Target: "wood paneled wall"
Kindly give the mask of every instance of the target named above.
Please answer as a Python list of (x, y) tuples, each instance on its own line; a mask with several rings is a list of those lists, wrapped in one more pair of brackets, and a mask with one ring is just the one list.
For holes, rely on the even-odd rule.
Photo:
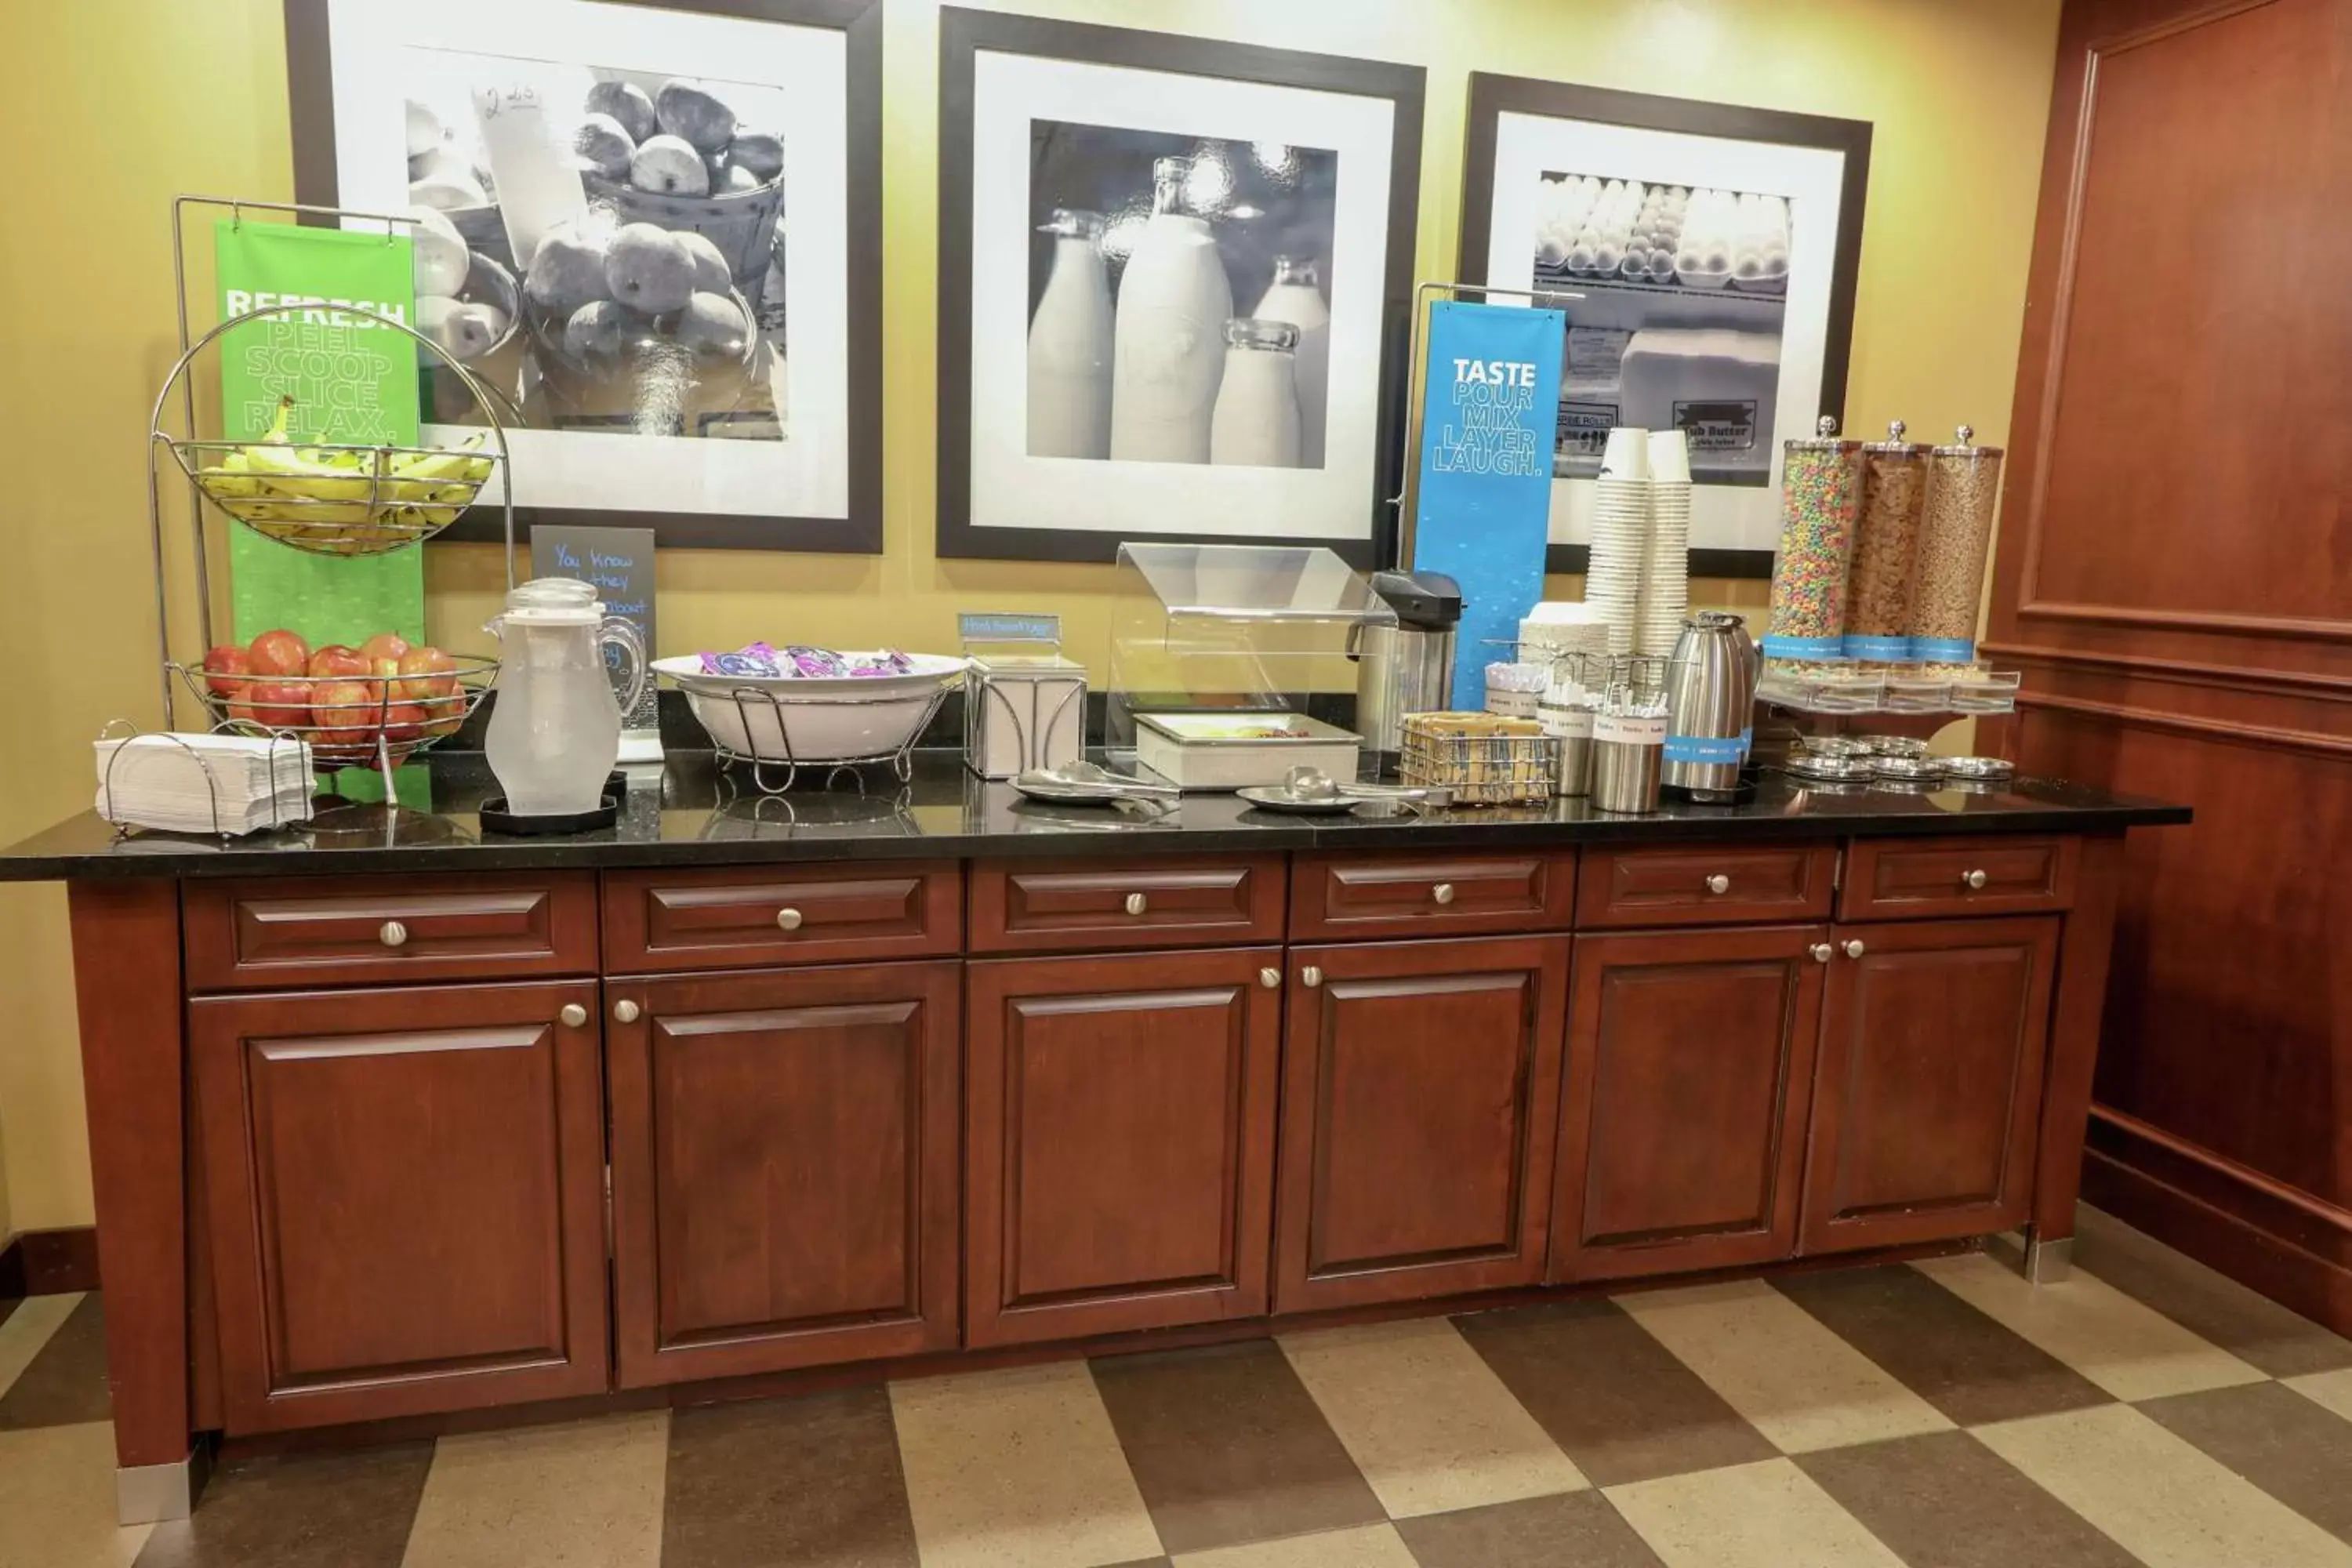
[(2194, 805), (2196, 826), (2132, 839), (2093, 1115), (2085, 1196), (2336, 1328), (2352, 1332), (2352, 0), (2066, 0), (2046, 152), (1987, 647), (2029, 672), (2012, 745), (2024, 767)]

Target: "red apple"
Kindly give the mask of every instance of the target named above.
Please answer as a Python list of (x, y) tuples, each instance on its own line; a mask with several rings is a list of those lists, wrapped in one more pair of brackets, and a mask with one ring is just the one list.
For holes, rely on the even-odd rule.
[(347, 645), (332, 644), (320, 647), (310, 655), (307, 668), (307, 674), (316, 679), (336, 679), (361, 677), (370, 673), (370, 661)]
[(274, 730), (296, 730), (304, 726), (309, 717), (310, 689), (303, 684), (287, 681), (256, 681), (246, 686), (229, 710), (230, 717)]
[(425, 707), (412, 703), (394, 703), (386, 710), (384, 716), (384, 731), (388, 739), (394, 743), (413, 742), (422, 738), (425, 731), (427, 715)]
[(203, 668), (207, 677), (205, 684), (208, 691), (215, 697), (234, 697), (249, 682), (240, 677), (249, 677), (254, 669), (252, 659), (245, 648), (229, 644), (210, 649), (204, 658)]
[(383, 632), (367, 638), (357, 650), (372, 661), (389, 659), (396, 662), (409, 651), (412, 646), (395, 632)]
[(317, 738), (328, 743), (351, 743), (372, 737), (382, 726), (384, 693), (379, 684), (350, 679), (318, 682), (311, 689), (311, 724)]
[(436, 647), (425, 645), (411, 648), (398, 660), (398, 673), (404, 677), (395, 689), (396, 696), (416, 701), (452, 695), (457, 689), (454, 661), (451, 657)]
[(252, 640), (248, 652), (253, 672), (267, 677), (299, 676), (306, 673), (310, 653), (307, 641), (295, 632), (281, 628), (262, 633)]
[(461, 696), (446, 696), (426, 700), (422, 705), (429, 715), (423, 728), (424, 734), (432, 737), (446, 736), (456, 732), (460, 727), (466, 715), (466, 699)]

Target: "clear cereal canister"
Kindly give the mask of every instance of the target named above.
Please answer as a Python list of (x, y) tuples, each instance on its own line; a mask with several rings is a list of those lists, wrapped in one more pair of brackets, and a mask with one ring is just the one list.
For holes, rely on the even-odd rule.
[(1831, 659), (1843, 658), (1846, 596), (1860, 495), (1860, 443), (1835, 438), (1836, 422), (1825, 415), (1819, 423), (1817, 437), (1784, 442), (1781, 527), (1771, 586), (1769, 616), (1762, 651), (1768, 658)]
[(1955, 445), (1935, 447), (1930, 454), (1910, 616), (1911, 658), (1932, 663), (1964, 663), (1975, 658), (1975, 633), (2003, 458), (2002, 448), (1973, 445), (1972, 428), (1962, 425)]
[(1930, 448), (1926, 444), (1905, 442), (1903, 421), (1890, 422), (1888, 440), (1864, 446), (1862, 491), (1846, 605), (1843, 651), (1848, 658), (1884, 662), (1913, 659), (1909, 633), (1910, 608)]

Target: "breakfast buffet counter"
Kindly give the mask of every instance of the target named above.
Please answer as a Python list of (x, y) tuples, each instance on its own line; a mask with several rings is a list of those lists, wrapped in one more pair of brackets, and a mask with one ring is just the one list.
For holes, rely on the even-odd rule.
[(2126, 829), (2186, 822), (2187, 811), (2042, 781), (1912, 794), (1765, 779), (1750, 803), (1608, 818), (1580, 800), (1376, 821), (1269, 816), (1229, 796), (1192, 796), (1166, 819), (1031, 805), (925, 754), (907, 786), (768, 795), (688, 754), (633, 783), (616, 827), (568, 838), (499, 838), (475, 816), (491, 784), (478, 756), (435, 756), (411, 807), (336, 806), (301, 830), (242, 843), (116, 835), (86, 815), (0, 854), (0, 879), (68, 880), (124, 1518), (172, 1518), (190, 1506), (206, 1440), (512, 1406), (710, 1396), (862, 1363), (870, 1375), (989, 1355), (1233, 1333), (1373, 1310), (1445, 1310), (1512, 1292), (1917, 1248), (2022, 1227), (2037, 1278), (2064, 1267)]

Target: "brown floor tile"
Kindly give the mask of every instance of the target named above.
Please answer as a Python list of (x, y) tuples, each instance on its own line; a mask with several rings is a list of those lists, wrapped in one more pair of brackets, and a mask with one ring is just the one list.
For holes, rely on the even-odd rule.
[(1386, 1518), (1381, 1505), (1276, 1343), (1255, 1341), (1227, 1346), (1106, 1358), (1092, 1363), (1094, 1377), (1162, 1544), (1169, 1555), (1377, 1521)]
[(1662, 1568), (1662, 1561), (1600, 1492), (1585, 1491), (1503, 1503), (1399, 1521), (1395, 1526), (1422, 1568), (1549, 1568), (1567, 1563), (1580, 1568)]
[(111, 1420), (101, 1297), (89, 1294), (59, 1327), (0, 1399), (0, 1430), (22, 1429)]
[(2352, 1425), (2282, 1384), (2263, 1384), (2179, 1395), (2147, 1402), (2137, 1406), (2145, 1414), (2290, 1508), (2347, 1542), (2352, 1542)]
[(661, 1568), (914, 1568), (918, 1556), (887, 1389), (876, 1384), (800, 1397), (675, 1410), (669, 1426)]
[(1907, 1563), (1941, 1568), (2136, 1568), (2137, 1559), (1965, 1433), (1939, 1433), (1798, 1456), (1796, 1461), (1830, 1496)]
[(1773, 1281), (1778, 1289), (1949, 1418), (1968, 1426), (2109, 1403), (2110, 1396), (2054, 1358), (1907, 1267), (1898, 1266), (1790, 1274)]
[(213, 1475), (191, 1520), (157, 1525), (137, 1560), (138, 1568), (400, 1568), (435, 1447), (420, 1441), (359, 1450), (278, 1457), (230, 1462)]
[(1454, 1326), (1594, 1486), (1604, 1487), (1773, 1458), (1779, 1451), (1688, 1368), (1612, 1302), (1581, 1300), (1458, 1317)]
[(2352, 1342), (2099, 1210), (2085, 1205), (2077, 1208), (2074, 1261), (2078, 1266), (2273, 1377), (2286, 1377), (2352, 1366)]

